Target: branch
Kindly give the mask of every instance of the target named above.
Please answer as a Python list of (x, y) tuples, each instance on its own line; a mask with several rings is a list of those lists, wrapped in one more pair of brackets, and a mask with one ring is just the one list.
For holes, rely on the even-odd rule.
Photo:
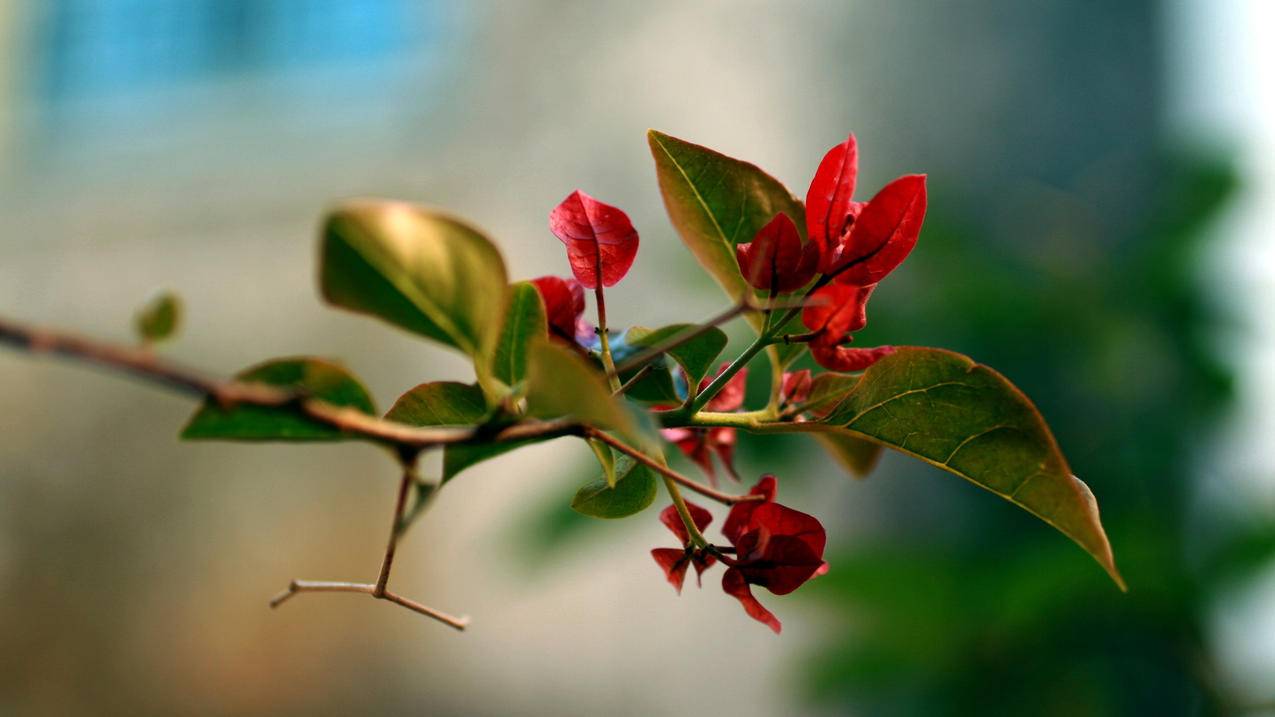
[(563, 420), (524, 422), (486, 436), (482, 427), (455, 428), (419, 427), (370, 416), (351, 408), (338, 406), (309, 397), (305, 393), (263, 384), (217, 379), (160, 358), (149, 350), (114, 345), (85, 338), (69, 333), (23, 325), (0, 318), (0, 341), (35, 354), (49, 354), (107, 367), (194, 396), (207, 398), (224, 406), (243, 404), (266, 407), (291, 408), (312, 419), (350, 434), (408, 449), (418, 450), (438, 445), (471, 442), (500, 442), (580, 433), (580, 425)]
[(458, 617), (447, 614), (385, 590), (378, 596), (376, 592), (376, 584), (327, 581), (292, 580), (286, 589), (270, 600), (270, 608), (276, 608), (294, 595), (305, 592), (339, 592), (360, 593), (389, 601), (435, 619), (458, 630), (463, 630), (469, 625), (469, 618), (465, 616)]
[(628, 455), (638, 462), (659, 473), (672, 481), (709, 498), (727, 505), (763, 499), (757, 495), (735, 495), (722, 492), (698, 482), (675, 471), (644, 453), (625, 444), (602, 431), (586, 426), (582, 431), (585, 437), (598, 440), (608, 445), (612, 448)]

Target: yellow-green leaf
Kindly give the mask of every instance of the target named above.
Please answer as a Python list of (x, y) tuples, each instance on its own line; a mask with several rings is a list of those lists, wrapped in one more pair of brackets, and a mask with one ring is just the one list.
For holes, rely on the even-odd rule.
[(153, 343), (167, 339), (174, 335), (180, 327), (182, 316), (182, 303), (179, 296), (172, 292), (166, 291), (154, 296), (140, 309), (135, 317), (135, 328), (140, 338), (147, 343)]

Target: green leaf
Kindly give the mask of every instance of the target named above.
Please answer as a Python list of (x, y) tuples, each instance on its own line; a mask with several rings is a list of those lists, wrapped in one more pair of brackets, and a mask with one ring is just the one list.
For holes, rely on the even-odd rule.
[(653, 502), (657, 492), (657, 479), (648, 468), (622, 455), (617, 468), (619, 475), (614, 487), (610, 487), (605, 478), (600, 478), (579, 489), (570, 506), (581, 514), (602, 519), (615, 519), (627, 517), (645, 509)]
[(135, 328), (140, 338), (149, 343), (161, 341), (171, 337), (180, 327), (182, 316), (182, 303), (179, 296), (172, 292), (166, 291), (154, 296), (141, 307), (135, 317)]
[(545, 419), (569, 417), (581, 423), (606, 430), (613, 430), (633, 440), (641, 440), (636, 425), (617, 397), (613, 397), (605, 379), (585, 358), (565, 347), (547, 340), (534, 340), (529, 347), (527, 403), (529, 415)]
[[(659, 358), (646, 365), (651, 369), (625, 390), (624, 397), (638, 401), (659, 404), (679, 404), (684, 399), (678, 395), (670, 369), (664, 359)], [(643, 369), (632, 369), (619, 373), (620, 384), (626, 384)]]
[(803, 205), (781, 183), (752, 164), (728, 157), (712, 150), (651, 130), (648, 137), (664, 202), (672, 223), (691, 252), (733, 300), (752, 290), (742, 277), (735, 254), (735, 244), (752, 241), (757, 232), (779, 212), (787, 213), (804, 236), (805, 216)]
[[(697, 384), (709, 373), (721, 352), (725, 349), (728, 339), (725, 333), (715, 326), (705, 332), (667, 352), (683, 369), (692, 383)], [(650, 348), (695, 328), (695, 324), (676, 324), (654, 329), (639, 327), (630, 328), (624, 338), (626, 345), (643, 349)]]
[(495, 443), (453, 444), (445, 447), (443, 457), (443, 471), (442, 480), (445, 484), (463, 471), (477, 464), (504, 454), (519, 448), (554, 439), (559, 437), (545, 437)]
[(813, 433), (814, 437), (830, 455), (848, 472), (855, 478), (865, 478), (875, 467), (883, 450), (883, 446), (860, 438), (848, 432), (834, 431)]
[[(735, 244), (751, 241), (759, 230), (779, 212), (787, 214), (805, 237), (805, 207), (783, 184), (753, 164), (732, 158), (707, 148), (650, 129), (648, 140), (655, 162), (659, 185), (670, 220), (693, 255), (734, 302), (753, 291), (742, 277), (735, 254)], [(788, 364), (806, 348), (801, 343), (767, 347), (772, 360), (782, 367)], [(757, 332), (762, 329), (764, 318), (754, 311), (745, 317)]]
[[(294, 408), (241, 405), (225, 408), (212, 401), (205, 401), (204, 405), (195, 413), (181, 434), (182, 439), (218, 439), (248, 441), (333, 441), (353, 438), (326, 424), (310, 419)], [(315, 358), (300, 357), (271, 360), (236, 375), (238, 381), (263, 384), (302, 391), (308, 396), (336, 406), (348, 407), (369, 415), (375, 415), (375, 407), (365, 387), (343, 367), (335, 363)]]
[(546, 338), (548, 334), (545, 307), (539, 293), (530, 282), (519, 282), (512, 285), (509, 294), (509, 302), (502, 331), (494, 352), (492, 369), (495, 377), (511, 387), (525, 379), (527, 368), (527, 347), (534, 337)]
[(587, 439), (587, 443), (595, 455), (603, 472), (604, 478), (608, 487), (615, 488), (617, 478), (616, 473), (615, 457), (610, 447), (603, 442), (593, 439)]
[(326, 300), (337, 306), (375, 317), (459, 349), (487, 366), (503, 325), (507, 280), (503, 259), (494, 245), (477, 230), (454, 218), (406, 203), (370, 200), (346, 205), (330, 213), (323, 224), (320, 272), (321, 291)]
[(475, 385), (453, 382), (431, 382), (419, 385), (400, 396), (384, 417), (389, 420), (419, 427), (430, 426), (471, 426), (480, 424), (487, 418), (488, 410), (481, 389)]
[(1029, 511), (1069, 537), (1091, 554), (1123, 590), (1124, 584), (1115, 565), (1109, 542), (1100, 521), (1096, 501), (1086, 485), (1074, 476), (1041, 415), (1027, 397), (1000, 374), (961, 355), (939, 349), (903, 348), (867, 369), (856, 386), (823, 422), (921, 459), (984, 488)]

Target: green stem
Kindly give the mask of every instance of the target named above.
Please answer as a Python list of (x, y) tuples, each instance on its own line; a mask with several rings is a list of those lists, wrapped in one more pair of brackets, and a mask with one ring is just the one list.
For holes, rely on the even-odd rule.
[(684, 411), (687, 415), (692, 416), (700, 410), (729, 383), (732, 378), (741, 370), (759, 353), (772, 343), (771, 337), (764, 332), (756, 338), (743, 352), (702, 391), (695, 398)]
[(709, 544), (696, 525), (682, 496), (679, 487), (666, 475), (662, 475), (665, 486), (675, 508), (685, 526), (692, 545), (697, 548), (706, 548)]
[(595, 290), (598, 324), (598, 331), (600, 342), (602, 360), (612, 392), (617, 394), (620, 390), (621, 386), (610, 349), (606, 322), (606, 311), (603, 286), (601, 280), (601, 269), (599, 265)]

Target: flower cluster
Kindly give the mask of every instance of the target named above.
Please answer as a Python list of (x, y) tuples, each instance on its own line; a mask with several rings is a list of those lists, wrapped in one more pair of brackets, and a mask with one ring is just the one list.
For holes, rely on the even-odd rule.
[[(698, 577), (718, 560), (728, 567), (722, 577), (723, 591), (740, 601), (748, 615), (779, 633), (782, 625), (777, 617), (761, 604), (752, 593), (751, 586), (763, 587), (777, 595), (789, 594), (811, 578), (827, 572), (827, 564), (823, 558), (826, 540), (825, 530), (816, 518), (774, 502), (777, 482), (773, 475), (765, 475), (751, 490), (749, 494), (763, 499), (736, 503), (729, 512), (721, 532), (731, 546), (695, 546), (674, 504), (661, 512), (660, 520), (682, 541), (682, 549), (658, 548), (652, 550), (653, 557), (675, 589), (680, 593), (688, 565), (694, 565)], [(698, 530), (703, 532), (713, 517), (702, 508), (687, 501), (686, 506)]]

